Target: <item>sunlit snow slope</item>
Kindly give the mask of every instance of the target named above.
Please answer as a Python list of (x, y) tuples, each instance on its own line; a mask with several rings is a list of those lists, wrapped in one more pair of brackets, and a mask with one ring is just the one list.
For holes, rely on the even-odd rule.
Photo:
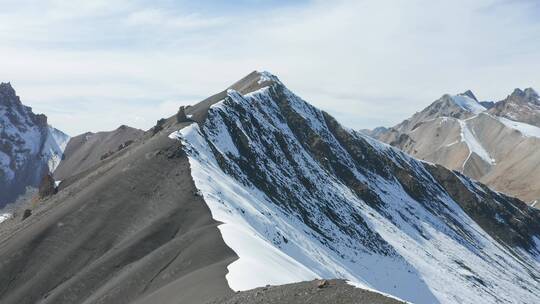
[(189, 157), (193, 178), (216, 220), (223, 222), (220, 229), (225, 241), (239, 256), (238, 260), (229, 265), (227, 279), (233, 290), (244, 290), (268, 284), (281, 284), (317, 278), (344, 278), (415, 303), (540, 303), (540, 214), (522, 202), (491, 191), (486, 187), (441, 167), (418, 161), (395, 149), (343, 127), (327, 114), (313, 107), (292, 93), (273, 76), (263, 73), (266, 85), (251, 93), (243, 95), (233, 90), (227, 91), (226, 97), (210, 107), (206, 120), (200, 124), (195, 123), (169, 135), (182, 141)]

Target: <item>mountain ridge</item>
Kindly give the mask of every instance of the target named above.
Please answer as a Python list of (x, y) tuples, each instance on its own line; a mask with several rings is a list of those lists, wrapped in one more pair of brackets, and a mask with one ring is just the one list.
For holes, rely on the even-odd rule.
[[(533, 216), (527, 222), (533, 230), (537, 230), (534, 218), (539, 215), (521, 202), (495, 193), (441, 167), (419, 163), (401, 152), (344, 129), (329, 115), (314, 108), (277, 83), (248, 94), (241, 94), (231, 89), (223, 100), (210, 107), (207, 120), (203, 123), (193, 124), (170, 136), (180, 140), (187, 149), (194, 180), (216, 219), (224, 224), (219, 226), (225, 241), (239, 256), (239, 260), (230, 265), (227, 277), (232, 288), (236, 290), (248, 289), (267, 282), (283, 284), (293, 280), (306, 280), (318, 276), (338, 275), (351, 280), (361, 280), (363, 284), (413, 302), (428, 303), (435, 301), (447, 302), (449, 294), (430, 294), (443, 286), (427, 288), (422, 284), (432, 284), (437, 280), (418, 281), (415, 276), (430, 277), (431, 271), (421, 268), (400, 268), (400, 262), (386, 260), (384, 256), (406, 257), (407, 262), (417, 265), (407, 251), (392, 241), (392, 234), (380, 234), (387, 225), (407, 226), (408, 216), (398, 210), (404, 207), (391, 203), (400, 201), (420, 214), (426, 209), (424, 221), (431, 222), (429, 214), (447, 221), (462, 221), (469, 216), (495, 239), (512, 247), (531, 248), (533, 257), (537, 255), (537, 245), (534, 237), (503, 236), (508, 231), (491, 229), (496, 223), (497, 213), (508, 208), (516, 208)], [(357, 251), (347, 244), (359, 244), (370, 253), (362, 258), (369, 261), (368, 256), (379, 256), (386, 267), (393, 268), (398, 290), (392, 288), (388, 277), (384, 284), (378, 274), (359, 272), (356, 258), (346, 254)], [(254, 244), (263, 247), (268, 260), (281, 262), (259, 270), (265, 276), (251, 277), (248, 270), (259, 269), (260, 265), (252, 263), (261, 252), (253, 249)], [(464, 210), (468, 214), (460, 219), (448, 219), (445, 209)], [(347, 193), (353, 191), (348, 198), (326, 197), (329, 193)], [(382, 215), (378, 217), (348, 217), (363, 212)], [(466, 301), (476, 297), (471, 294), (465, 299), (454, 293), (454, 300)], [(316, 248), (307, 253), (295, 244)], [(368, 229), (372, 225), (381, 225), (378, 232)], [(314, 239), (305, 238), (300, 231), (307, 231)], [(423, 229), (413, 224), (411, 228), (421, 234)], [(464, 197), (461, 192), (476, 192), (469, 197)], [(351, 206), (363, 206), (369, 211), (363, 211)], [(527, 236), (529, 230), (516, 227)], [(334, 256), (332, 252), (339, 252), (346, 257)], [(451, 201), (457, 202), (457, 209), (453, 209)], [(273, 222), (274, 228), (268, 228), (267, 222)], [(396, 216), (406, 222), (398, 224)], [(415, 295), (406, 292), (415, 289)], [(342, 189), (337, 192), (331, 185)], [(409, 238), (403, 235), (400, 242)], [(414, 242), (407, 245), (415, 248)], [(288, 265), (285, 270), (279, 265)], [(282, 257), (284, 251), (289, 258)]]
[(415, 157), (443, 165), (453, 170), (457, 170), (508, 194), (517, 196), (524, 200), (532, 203), (540, 198), (540, 186), (533, 182), (535, 176), (540, 176), (540, 171), (535, 169), (540, 161), (540, 156), (536, 150), (540, 143), (540, 129), (535, 124), (535, 120), (540, 114), (540, 107), (536, 108), (537, 95), (533, 89), (516, 90), (506, 98), (481, 109), (470, 110), (466, 107), (456, 107), (448, 103), (449, 95), (445, 95), (411, 117), (391, 128), (378, 128), (373, 131), (363, 131), (364, 133), (403, 150)]
[[(311, 293), (302, 288), (305, 284), (281, 285), (287, 283), (312, 280), (317, 277), (349, 279), (356, 284), (420, 303), (441, 303), (520, 300), (527, 303), (537, 302), (540, 292), (536, 273), (540, 268), (540, 213), (518, 200), (498, 193), (460, 174), (436, 165), (416, 160), (395, 148), (343, 127), (330, 115), (310, 105), (267, 74), (252, 73), (229, 88), (156, 123), (143, 137), (84, 171), (63, 179), (56, 194), (41, 201), (26, 220), (9, 219), (0, 226), (0, 274), (0, 302), (5, 303), (171, 303), (202, 304), (222, 299), (234, 301), (255, 294), (279, 292), (282, 302), (295, 303)], [(321, 295), (340, 289), (322, 285)], [(236, 293), (254, 287), (263, 287), (258, 290)]]

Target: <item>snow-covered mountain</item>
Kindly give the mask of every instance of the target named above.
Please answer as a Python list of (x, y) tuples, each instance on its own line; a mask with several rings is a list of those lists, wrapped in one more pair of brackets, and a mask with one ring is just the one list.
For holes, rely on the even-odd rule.
[(61, 159), (69, 136), (47, 124), (47, 116), (40, 114), (34, 114), (31, 108), (23, 105), (12, 87), (9, 83), (0, 83), (0, 208), (14, 201), (20, 195), (25, 192), (27, 187), (37, 187), (46, 173), (54, 171)]
[[(254, 72), (225, 90), (158, 122), (138, 140), (62, 182), (57, 193), (40, 201), (26, 220), (7, 219), (0, 227), (0, 303), (7, 304), (31, 303), (54, 304), (68, 303), (165, 304), (252, 303), (241, 299), (256, 297), (257, 303), (320, 303), (319, 297), (335, 295), (337, 287), (316, 287), (310, 282), (282, 285), (317, 278), (343, 278), (350, 283), (344, 287), (364, 293), (358, 286), (417, 303), (539, 303), (540, 296), (540, 211), (441, 166), (417, 160), (395, 148), (343, 127), (330, 115), (315, 108), (291, 92), (274, 75)], [(359, 298), (352, 295), (345, 301), (334, 301), (346, 304), (358, 303)], [(264, 301), (271, 293), (281, 301)], [(386, 298), (371, 303), (397, 303)], [(256, 287), (261, 289), (235, 293)]]
[(420, 112), (416, 113), (410, 118), (391, 128), (379, 128), (365, 133), (375, 138), (399, 148), (417, 158), (443, 165), (450, 169), (457, 170), (498, 190), (517, 197), (532, 204), (540, 198), (540, 184), (536, 182), (540, 176), (540, 102), (535, 91), (531, 88), (523, 90), (517, 89), (505, 99), (495, 103), (479, 102), (471, 91), (456, 95), (445, 95)]
[[(244, 290), (268, 284), (281, 284), (321, 277), (339, 277), (417, 303), (537, 303), (540, 299), (540, 280), (536, 274), (540, 269), (540, 214), (523, 203), (492, 191), (460, 174), (429, 163), (418, 161), (398, 150), (343, 127), (331, 116), (313, 107), (287, 89), (276, 77), (266, 73), (260, 73), (248, 94), (232, 90), (211, 106), (203, 123), (195, 123), (169, 135), (182, 141), (188, 154), (193, 178), (216, 220), (224, 223), (219, 228), (227, 245), (240, 257), (228, 267), (227, 281), (233, 290)], [(472, 117), (485, 109), (469, 96), (444, 96), (444, 104), (451, 99)], [(462, 112), (449, 110), (460, 118)]]

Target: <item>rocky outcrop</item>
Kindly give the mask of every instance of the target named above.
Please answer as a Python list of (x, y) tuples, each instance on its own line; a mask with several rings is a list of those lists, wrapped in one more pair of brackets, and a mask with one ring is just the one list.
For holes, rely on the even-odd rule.
[(510, 119), (510, 120), (522, 122), (539, 127), (540, 127), (540, 101), (538, 93), (533, 88), (528, 88), (524, 90), (515, 89), (514, 92), (505, 99), (498, 102), (488, 111), (490, 114)]
[(29, 209), (25, 209), (23, 212), (21, 219), (21, 221), (24, 221), (25, 220), (32, 215), (32, 211)]
[(166, 122), (166, 120), (162, 118), (157, 121), (155, 126), (152, 129), (152, 135), (156, 135), (158, 133), (162, 130), (163, 130), (164, 125)]
[(187, 121), (187, 117), (185, 112), (185, 108), (184, 106), (180, 106), (178, 111), (176, 115), (176, 119), (178, 123)]
[(46, 174), (43, 178), (41, 184), (40, 183), (38, 194), (41, 199), (52, 196), (56, 193), (56, 190), (55, 181), (51, 174)]

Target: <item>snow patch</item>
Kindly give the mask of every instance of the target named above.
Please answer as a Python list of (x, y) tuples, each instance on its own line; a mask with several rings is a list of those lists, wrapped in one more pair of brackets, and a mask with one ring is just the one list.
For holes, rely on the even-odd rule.
[(57, 167), (61, 161), (63, 157), (63, 152), (64, 152), (68, 142), (69, 142), (70, 136), (56, 129), (51, 126), (49, 126), (46, 140), (43, 149), (43, 155), (47, 160), (47, 164), (49, 168), (49, 172), (53, 172)]
[(497, 222), (504, 225), (505, 223), (506, 225), (506, 220), (505, 222), (504, 218), (502, 218), (500, 214), (496, 213), (498, 214), (495, 214), (495, 218)]
[(395, 300), (400, 301), (404, 303), (412, 304), (412, 302), (409, 302), (389, 294), (381, 292), (364, 285), (364, 284), (357, 282), (350, 281), (346, 281), (346, 283), (356, 288), (362, 289), (379, 294), (384, 296), (388, 298), (391, 298)]
[(486, 111), (486, 108), (484, 107), (479, 103), (475, 100), (467, 96), (463, 95), (455, 95), (451, 97), (455, 104), (456, 104), (463, 109), (469, 112), (476, 114)]
[(228, 266), (228, 273), (226, 277), (230, 286), (234, 290), (247, 290), (268, 284), (275, 285), (316, 279), (318, 276), (313, 272), (287, 255), (270, 243), (254, 229), (252, 225), (266, 226), (270, 229), (275, 228), (271, 218), (277, 211), (267, 207), (261, 194), (254, 193), (245, 188), (220, 169), (197, 124), (192, 124), (179, 131), (173, 133), (168, 137), (180, 140), (194, 156), (189, 158), (193, 178), (197, 187), (203, 194), (205, 202), (209, 205), (214, 220), (225, 223), (218, 226), (226, 244), (234, 250), (240, 258)]
[(489, 153), (480, 143), (476, 138), (472, 130), (468, 126), (466, 121), (462, 120), (458, 120), (461, 128), (461, 141), (466, 143), (469, 149), (469, 154), (468, 158), (464, 161), (463, 166), (466, 164), (473, 152), (476, 154), (489, 164), (494, 166), (496, 163), (495, 159), (491, 157)]
[(281, 83), (277, 76), (274, 75), (267, 71), (261, 71), (263, 72), (259, 72), (260, 77), (258, 81), (258, 84), (261, 84), (265, 82), (272, 82)]
[(8, 213), (1, 213), (0, 216), (0, 223), (1, 223), (11, 218), (12, 218), (12, 214)]
[(520, 132), (523, 136), (528, 137), (533, 137), (540, 138), (540, 128), (535, 126), (524, 123), (511, 120), (508, 119), (503, 117), (497, 117), (498, 120), (506, 126), (510, 128), (514, 129)]

